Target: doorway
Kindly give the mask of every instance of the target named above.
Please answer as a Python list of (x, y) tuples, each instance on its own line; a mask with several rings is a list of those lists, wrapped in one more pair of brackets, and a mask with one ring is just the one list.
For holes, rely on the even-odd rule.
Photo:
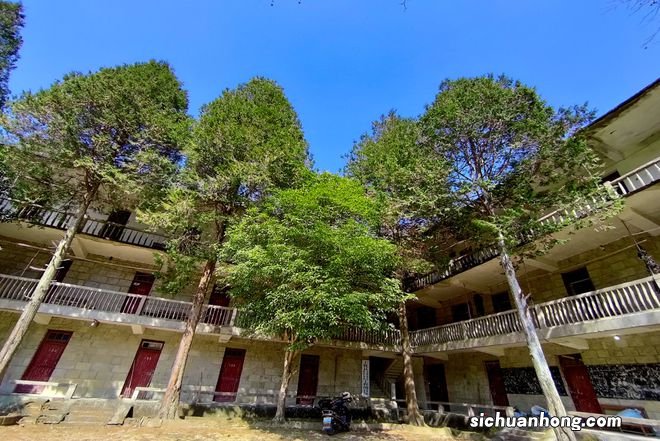
[(301, 355), (298, 384), (296, 404), (305, 405), (313, 405), (315, 395), (317, 393), (319, 365), (320, 357), (316, 355), (311, 355), (303, 354)]
[(223, 395), (214, 395), (214, 401), (219, 402), (231, 402), (235, 401), (240, 381), (246, 351), (242, 349), (237, 349), (227, 348), (225, 351), (216, 388), (216, 392), (221, 392)]
[(121, 237), (125, 226), (128, 222), (128, 221), (132, 212), (124, 210), (116, 210), (111, 212), (106, 221), (106, 222), (100, 232), (99, 236), (106, 239), (118, 241)]
[(559, 356), (559, 363), (571, 396), (577, 411), (593, 413), (603, 413), (589, 375), (587, 368), (582, 361), (580, 353), (564, 356)]
[(486, 361), (485, 366), (489, 383), (490, 392), (493, 403), (496, 406), (509, 406), (509, 403), (503, 376), (499, 361)]
[[(39, 381), (49, 381), (51, 376), (71, 337), (72, 332), (66, 331), (48, 330), (45, 337), (40, 344), (31, 361), (21, 378), (22, 380)], [(44, 386), (21, 385), (17, 385), (14, 391), (15, 393), (38, 394), (42, 392)]]
[[(426, 370), (426, 379), (428, 384), (429, 396), (429, 401), (434, 402), (449, 402), (446, 377), (444, 364), (432, 364), (425, 366)], [(435, 404), (429, 404), (429, 409), (436, 410), (438, 406)], [(447, 405), (443, 404), (445, 411), (450, 411)]]
[(131, 398), (136, 387), (148, 387), (151, 381), (159, 359), (164, 343), (159, 341), (142, 340), (128, 374), (121, 392), (121, 397), (127, 398)]
[[(155, 281), (155, 275), (147, 273), (136, 272), (133, 280), (129, 288), (128, 293), (146, 297), (149, 295)], [(131, 314), (139, 314), (140, 305), (145, 298), (132, 296), (128, 296), (125, 300), (121, 310), (122, 313)]]

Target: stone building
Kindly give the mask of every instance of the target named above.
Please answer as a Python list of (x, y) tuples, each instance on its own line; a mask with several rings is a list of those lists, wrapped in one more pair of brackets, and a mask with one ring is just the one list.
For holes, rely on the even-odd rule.
[[(540, 338), (558, 388), (568, 409), (592, 412), (613, 412), (622, 407), (639, 407), (651, 418), (660, 419), (660, 276), (652, 276), (640, 253), (660, 259), (660, 81), (655, 82), (593, 123), (587, 130), (592, 144), (606, 162), (603, 177), (625, 201), (624, 211), (607, 221), (610, 228), (598, 231), (587, 227), (575, 232), (561, 231), (558, 236), (571, 238), (542, 257), (526, 260), (518, 270), (524, 291), (528, 292)], [(155, 258), (166, 238), (146, 231), (136, 221), (133, 213), (119, 211), (106, 215), (92, 213), (75, 240), (26, 338), (0, 384), (0, 394), (22, 396), (157, 400), (166, 385), (193, 288), (170, 299), (159, 293)], [(447, 268), (410, 282), (406, 287), (418, 297), (408, 305), (418, 397), (423, 408), (434, 409), (439, 405), (458, 411), (514, 406), (524, 409), (544, 403), (496, 254), (493, 249), (472, 249), (464, 243), (456, 245)], [(282, 373), (283, 343), (253, 338), (236, 325), (238, 313), (221, 290), (210, 291), (185, 373), (182, 400), (187, 403), (273, 403)], [(303, 406), (313, 404), (314, 397), (333, 396), (346, 390), (359, 397), (363, 405), (402, 397), (402, 367), (398, 330), (387, 333), (347, 332), (341, 339), (318, 343), (296, 360), (289, 404)], [(66, 214), (29, 206), (20, 211), (21, 222), (0, 224), (0, 341), (6, 338), (50, 257), (50, 244), (60, 238), (68, 219)], [(566, 214), (553, 212), (545, 217), (550, 223)], [(10, 201), (2, 201), (2, 207), (11, 208)]]

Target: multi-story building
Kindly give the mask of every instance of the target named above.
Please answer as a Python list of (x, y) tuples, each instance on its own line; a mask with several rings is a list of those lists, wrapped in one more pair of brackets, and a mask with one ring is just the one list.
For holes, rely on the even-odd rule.
[[(625, 210), (608, 220), (610, 228), (597, 231), (591, 228), (557, 234), (571, 239), (540, 258), (526, 259), (519, 269), (522, 288), (530, 294), (534, 319), (557, 385), (568, 409), (602, 413), (624, 407), (642, 408), (650, 418), (660, 418), (660, 276), (652, 276), (639, 250), (660, 259), (660, 85), (658, 80), (593, 123), (588, 129), (591, 144), (602, 154), (606, 166), (602, 176), (625, 201)], [(129, 212), (119, 211), (106, 215), (91, 213), (75, 240), (35, 320), (0, 384), (0, 393), (85, 398), (156, 400), (167, 383), (194, 286), (171, 299), (159, 295), (155, 254), (161, 252), (165, 237), (146, 232)], [(462, 242), (446, 268), (410, 282), (407, 288), (418, 296), (408, 306), (417, 395), (423, 408), (435, 408), (439, 402), (453, 410), (462, 409), (457, 403), (473, 403), (477, 406), (516, 406), (524, 410), (535, 404), (545, 405), (494, 248), (474, 250)], [(284, 343), (273, 340), (257, 340), (241, 331), (235, 310), (222, 290), (210, 291), (185, 372), (183, 402), (273, 403), (281, 379)], [(309, 405), (315, 396), (332, 396), (346, 390), (358, 396), (377, 398), (402, 397), (402, 367), (398, 330), (387, 333), (348, 332), (340, 339), (316, 344), (297, 359), (291, 385), (290, 404)], [(69, 218), (67, 214), (28, 206), (19, 212), (20, 221), (0, 225), (0, 340), (5, 340), (51, 255), (52, 243), (60, 238)], [(554, 211), (545, 217), (549, 223), (565, 214)]]

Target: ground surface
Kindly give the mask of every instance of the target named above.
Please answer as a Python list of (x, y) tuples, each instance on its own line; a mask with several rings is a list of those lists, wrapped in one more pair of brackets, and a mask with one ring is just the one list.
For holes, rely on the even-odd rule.
[(111, 441), (200, 441), (223, 440), (248, 441), (306, 441), (310, 440), (347, 441), (424, 441), (428, 440), (447, 441), (476, 439), (467, 433), (459, 437), (453, 437), (447, 429), (405, 427), (379, 432), (358, 432), (338, 434), (332, 437), (327, 436), (319, 431), (262, 427), (254, 427), (246, 424), (216, 420), (193, 422), (187, 420), (164, 424), (160, 427), (67, 426), (63, 425), (35, 425), (0, 427), (0, 441)]

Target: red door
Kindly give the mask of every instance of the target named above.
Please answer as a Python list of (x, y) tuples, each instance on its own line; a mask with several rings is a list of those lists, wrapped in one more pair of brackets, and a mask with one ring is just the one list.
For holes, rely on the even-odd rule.
[(574, 354), (569, 356), (559, 356), (560, 366), (567, 384), (568, 388), (577, 411), (595, 413), (603, 413), (590, 379), (588, 371), (579, 354)]
[(133, 392), (136, 387), (148, 387), (150, 383), (157, 365), (160, 354), (164, 343), (156, 341), (142, 340), (126, 379), (121, 394), (122, 397), (129, 398), (132, 396)]
[(489, 384), (490, 391), (494, 406), (509, 406), (509, 402), (502, 373), (500, 366), (499, 361), (486, 361), (485, 363)]
[[(22, 380), (41, 381), (48, 381), (68, 343), (73, 332), (65, 331), (55, 331), (49, 330), (39, 346), (26, 370), (21, 378)], [(43, 390), (43, 386), (16, 385), (15, 393), (27, 393), (38, 394)]]
[(214, 395), (214, 401), (221, 402), (230, 402), (235, 401), (240, 381), (246, 351), (242, 349), (235, 349), (227, 348), (225, 351), (216, 388), (216, 392), (221, 392), (223, 395)]
[[(155, 275), (147, 273), (137, 272), (128, 291), (131, 294), (135, 294), (141, 296), (148, 296), (155, 281)], [(139, 297), (135, 297), (131, 296), (126, 298), (121, 310), (122, 313), (133, 314), (138, 313), (139, 306), (143, 299)]]
[(297, 393), (298, 397), (296, 403), (304, 405), (313, 405), (314, 397), (316, 395), (318, 382), (319, 360), (319, 356), (302, 354), (304, 355), (301, 355), (300, 368)]

